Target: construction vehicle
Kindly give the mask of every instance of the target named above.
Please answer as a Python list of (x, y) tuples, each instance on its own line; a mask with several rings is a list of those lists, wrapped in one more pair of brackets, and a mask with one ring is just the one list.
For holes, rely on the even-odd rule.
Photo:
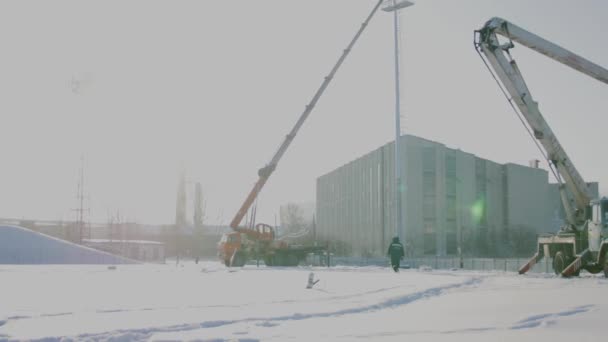
[(381, 5), (385, 0), (378, 0), (376, 4), (334, 66), (310, 101), (292, 129), (287, 135), (269, 163), (258, 171), (258, 180), (231, 222), (230, 226), (233, 231), (224, 235), (218, 245), (218, 257), (228, 266), (243, 266), (249, 259), (262, 259), (267, 266), (296, 266), (308, 253), (321, 251), (322, 247), (290, 244), (286, 241), (276, 238), (274, 229), (268, 224), (259, 224), (248, 227), (239, 226), (261, 191), (299, 130), (334, 77), (336, 73)]
[[(584, 58), (500, 18), (492, 18), (479, 30), (475, 31), (475, 46), (482, 59), (495, 78), (498, 84), (548, 162), (551, 170), (558, 182), (561, 201), (566, 214), (565, 223), (556, 234), (539, 235), (537, 242), (537, 251), (531, 259), (518, 270), (523, 275), (544, 257), (551, 258), (554, 272), (565, 277), (577, 276), (582, 269), (594, 274), (603, 271), (608, 278), (608, 267), (606, 256), (608, 249), (608, 198), (594, 199), (586, 183), (577, 170), (539, 110), (538, 104), (532, 96), (510, 51), (516, 42), (550, 58), (602, 82), (608, 83), (608, 70)], [(499, 42), (498, 35), (506, 39), (504, 43)], [(569, 198), (568, 190), (574, 199), (572, 203)]]

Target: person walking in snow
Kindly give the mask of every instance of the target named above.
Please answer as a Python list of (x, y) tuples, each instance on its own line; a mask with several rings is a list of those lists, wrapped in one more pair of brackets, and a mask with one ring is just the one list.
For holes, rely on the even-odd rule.
[(393, 237), (392, 242), (389, 247), (387, 253), (390, 257), (391, 261), (391, 265), (394, 271), (398, 273), (400, 265), (400, 260), (403, 259), (404, 255), (405, 255), (403, 246), (400, 242), (398, 237)]

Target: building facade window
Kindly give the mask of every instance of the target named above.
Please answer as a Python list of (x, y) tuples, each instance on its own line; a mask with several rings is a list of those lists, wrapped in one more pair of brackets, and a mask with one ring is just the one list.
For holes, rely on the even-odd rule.
[(480, 158), (475, 158), (475, 195), (476, 199), (475, 204), (475, 219), (479, 227), (486, 228), (487, 226), (487, 207), (486, 202), (487, 184), (486, 161)]
[(457, 186), (456, 157), (454, 151), (447, 151), (445, 159), (445, 186), (446, 230), (445, 238), (446, 240), (446, 254), (456, 254), (457, 252), (457, 214)]
[(436, 149), (433, 147), (424, 147), (422, 150), (422, 192), (423, 214), (424, 236), (424, 254), (435, 254), (437, 250), (436, 241), (437, 236), (436, 225), (436, 213), (437, 199), (436, 194), (437, 190), (436, 183)]

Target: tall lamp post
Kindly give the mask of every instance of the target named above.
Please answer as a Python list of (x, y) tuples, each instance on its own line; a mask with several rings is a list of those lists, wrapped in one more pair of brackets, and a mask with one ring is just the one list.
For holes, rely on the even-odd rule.
[(387, 0), (383, 10), (387, 12), (392, 12), (394, 20), (394, 41), (395, 75), (395, 141), (394, 145), (395, 183), (395, 217), (396, 233), (398, 237), (402, 238), (403, 219), (402, 208), (402, 194), (404, 187), (401, 176), (401, 158), (399, 144), (401, 135), (400, 116), (400, 98), (399, 65), (399, 11), (414, 4), (413, 2), (405, 0)]

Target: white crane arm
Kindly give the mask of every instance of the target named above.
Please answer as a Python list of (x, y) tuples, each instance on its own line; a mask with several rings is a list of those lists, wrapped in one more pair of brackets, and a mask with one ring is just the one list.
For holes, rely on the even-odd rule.
[(481, 31), (485, 30), (494, 34), (500, 35), (525, 46), (578, 71), (605, 83), (608, 83), (608, 70), (570, 51), (527, 31), (520, 27), (501, 18), (495, 17), (486, 23), (484, 27)]
[[(587, 185), (568, 156), (542, 115), (524, 80), (516, 63), (511, 57), (509, 51), (513, 46), (513, 41), (517, 42), (589, 76), (608, 84), (608, 70), (584, 58), (500, 18), (491, 18), (476, 34), (476, 45), (479, 51), (484, 54), (488, 62), (509, 94), (512, 102), (516, 105), (545, 151), (550, 162), (554, 165), (565, 184), (574, 196), (576, 209), (571, 208), (562, 190), (562, 196), (569, 223), (575, 226), (580, 226), (585, 220), (584, 210), (589, 204), (592, 197)], [(507, 37), (510, 41), (501, 45), (496, 35)]]

